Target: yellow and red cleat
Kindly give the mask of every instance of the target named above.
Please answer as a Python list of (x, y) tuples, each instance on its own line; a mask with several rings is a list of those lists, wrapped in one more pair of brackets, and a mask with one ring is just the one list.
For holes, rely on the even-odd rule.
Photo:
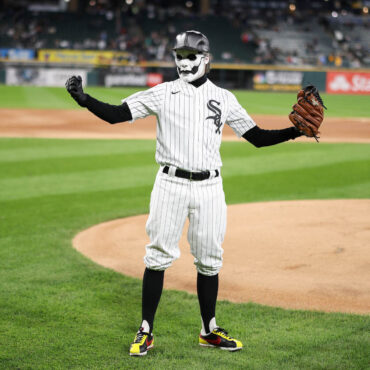
[(206, 347), (214, 347), (222, 349), (222, 350), (235, 351), (241, 350), (243, 347), (242, 342), (233, 338), (229, 336), (227, 331), (217, 326), (209, 335), (204, 335), (200, 334), (199, 339), (199, 345)]
[(153, 348), (154, 342), (154, 338), (153, 334), (145, 332), (141, 330), (139, 330), (136, 335), (134, 341), (131, 345), (130, 348), (130, 352), (129, 352), (131, 356), (143, 356), (147, 354), (147, 350)]

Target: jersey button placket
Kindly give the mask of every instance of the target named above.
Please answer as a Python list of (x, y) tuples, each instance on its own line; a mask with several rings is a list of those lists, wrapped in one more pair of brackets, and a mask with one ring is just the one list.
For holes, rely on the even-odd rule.
[(193, 140), (191, 144), (192, 145), (193, 165), (199, 166), (200, 162), (199, 153), (199, 148), (198, 146), (200, 145), (199, 140), (199, 124), (198, 117), (199, 113), (201, 96), (202, 92), (200, 91), (201, 87), (197, 88), (194, 87), (195, 91), (194, 90), (193, 101), (193, 106), (194, 108), (192, 112), (192, 129), (191, 136)]

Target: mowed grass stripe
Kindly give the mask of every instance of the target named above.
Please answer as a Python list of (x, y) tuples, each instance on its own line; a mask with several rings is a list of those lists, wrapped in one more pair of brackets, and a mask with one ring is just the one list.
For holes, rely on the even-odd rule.
[[(370, 188), (369, 161), (362, 161), (356, 161), (344, 162), (301, 169), (278, 171), (269, 173), (250, 175), (237, 175), (225, 178), (224, 183), (226, 198), (228, 203), (239, 203), (241, 198), (246, 202), (280, 200), (309, 199), (346, 198), (370, 198)], [(356, 193), (350, 190), (356, 185)]]
[[(343, 162), (326, 165), (317, 165), (310, 168), (300, 169), (278, 170), (255, 174), (241, 174), (232, 176), (228, 175), (223, 176), (227, 196), (229, 201), (237, 203), (237, 199), (231, 200), (236, 195), (246, 194), (246, 201), (256, 201), (272, 199), (293, 199), (337, 197), (346, 197), (346, 192), (342, 192), (343, 187), (363, 184), (363, 187), (351, 195), (352, 198), (365, 198), (370, 197), (370, 190), (368, 186), (369, 174), (369, 162), (364, 160)], [(125, 189), (137, 186), (152, 186), (158, 167), (154, 165), (147, 166), (79, 172), (64, 174), (46, 175), (0, 180), (0, 186), (3, 190), (0, 194), (0, 201), (7, 201), (37, 197), (48, 195), (95, 192), (101, 190), (108, 190)], [(276, 198), (276, 186), (281, 190)], [(229, 194), (228, 183), (231, 188)], [(328, 194), (327, 188), (331, 189)], [(288, 183), (287, 178), (291, 179)], [(235, 186), (237, 182), (239, 186)]]
[(107, 154), (56, 158), (47, 158), (32, 160), (27, 160), (8, 162), (0, 162), (0, 180), (5, 179), (27, 177), (31, 176), (61, 174), (78, 173), (108, 169), (130, 168), (137, 167), (153, 162), (153, 153), (141, 152), (137, 151), (136, 153)]
[(62, 194), (85, 192), (91, 192), (108, 189), (112, 190), (116, 189), (120, 189), (124, 190), (131, 187), (147, 185), (153, 183), (157, 168), (152, 165), (125, 168), (103, 169), (99, 170), (69, 173), (60, 173), (45, 175), (0, 180), (0, 186), (3, 190), (0, 194), (0, 201), (7, 201), (17, 199), (24, 199), (32, 197), (41, 197), (45, 195)]
[[(35, 259), (39, 253), (65, 253), (60, 251), (54, 251), (54, 246), (61, 239), (68, 249), (71, 248), (71, 240), (75, 233), (90, 226), (107, 220), (125, 217), (138, 214), (144, 214), (148, 212), (150, 195), (152, 184), (148, 185), (129, 187), (116, 190), (107, 190), (51, 195), (46, 195), (34, 198), (18, 199), (6, 202), (0, 202), (0, 208), (5, 211), (0, 215), (2, 221), (1, 225), (0, 243), (7, 243), (12, 249), (0, 248), (0, 252), (4, 255), (12, 255), (18, 248), (32, 254), (32, 249), (26, 249), (26, 245), (35, 244), (37, 251)], [(40, 245), (40, 240), (46, 243), (45, 247)], [(17, 243), (20, 237), (21, 243)], [(76, 256), (70, 256), (72, 260)]]
[[(152, 184), (158, 166), (154, 160), (154, 144), (149, 141), (139, 141), (135, 148), (143, 147), (145, 152), (130, 153), (135, 145), (124, 146), (125, 141), (113, 142), (108, 146), (104, 143), (105, 154), (92, 156), (91, 143), (82, 141), (74, 141), (75, 151), (71, 149), (71, 144), (59, 146), (59, 152), (55, 150), (58, 146), (53, 146), (53, 142), (60, 144), (60, 140), (38, 140), (38, 154), (44, 159), (0, 163), (0, 186), (3, 190), (0, 194), (0, 200), (5, 201), (55, 194), (62, 194), (105, 190), (124, 189), (128, 187)], [(343, 144), (339, 145), (329, 144), (289, 144), (258, 150), (245, 143), (223, 143), (222, 152), (224, 163), (223, 176), (225, 184), (230, 179), (236, 178), (230, 182), (239, 181), (247, 187), (254, 183), (263, 188), (277, 182), (285, 182), (287, 177), (293, 180), (288, 183), (291, 196), (298, 196), (297, 192), (292, 190), (290, 185), (295, 185), (299, 188), (305, 184), (314, 188), (324, 181), (329, 185), (333, 182), (338, 187), (368, 180), (370, 151), (370, 145)], [(89, 156), (80, 156), (61, 158), (65, 146), (72, 152), (89, 152)], [(53, 157), (48, 158), (50, 148), (54, 148)], [(364, 197), (367, 193), (360, 192), (357, 196)], [(18, 152), (23, 153), (18, 147), (14, 155)], [(84, 145), (91, 150), (83, 149)], [(285, 194), (284, 188), (280, 194)], [(99, 151), (98, 145), (94, 150)], [(302, 184), (296, 185), (299, 180)]]
[(94, 96), (98, 96), (99, 98), (100, 99), (104, 101), (108, 101), (112, 104), (121, 104), (123, 99), (139, 91), (147, 90), (146, 89), (146, 87), (136, 87), (138, 88), (132, 87), (133, 88), (128, 87), (124, 88), (112, 88), (114, 89), (103, 87), (89, 87), (85, 90), (89, 90), (92, 95)]
[[(30, 106), (27, 102), (27, 89), (19, 86), (9, 86), (0, 84), (0, 94), (1, 98), (0, 107), (3, 108), (27, 108)], [(33, 90), (34, 94), (38, 90)], [(33, 104), (38, 104), (38, 102), (33, 102)]]
[[(223, 148), (223, 167), (222, 172), (224, 177), (239, 175), (248, 175), (268, 173), (274, 173), (287, 170), (298, 170), (314, 168), (325, 165), (333, 165), (355, 160), (369, 160), (370, 156), (370, 145), (344, 144), (285, 144), (257, 150), (249, 145), (242, 143), (239, 145), (225, 145)], [(370, 171), (370, 160), (369, 163), (368, 161)]]
[(37, 100), (38, 108), (43, 109), (50, 109), (53, 107), (56, 109), (60, 109), (66, 106), (67, 108), (72, 106), (71, 102), (65, 101), (65, 97), (61, 90), (61, 89), (50, 87), (46, 89), (42, 89), (39, 91), (37, 91), (37, 95), (31, 93), (33, 92), (28, 89), (24, 95), (26, 99), (27, 106), (31, 107)]
[[(47, 109), (81, 109), (71, 97), (64, 87), (47, 87), (25, 86), (12, 86), (0, 85), (0, 96), (2, 96), (0, 103), (0, 107), (7, 108), (24, 108)], [(133, 93), (144, 89), (130, 88), (111, 88), (109, 89), (97, 87), (88, 87), (86, 91), (112, 104), (120, 104), (122, 99)]]
[[(107, 146), (105, 142), (100, 146), (98, 142), (81, 146), (75, 144), (72, 148), (70, 144), (62, 145), (65, 141), (41, 139), (35, 150), (34, 156), (30, 151), (30, 147), (24, 150), (18, 147), (13, 150), (6, 150), (3, 161), (0, 160), (0, 179), (33, 176), (48, 174), (82, 172), (94, 170), (124, 167), (136, 167), (154, 162), (155, 143), (151, 141), (130, 141), (130, 145), (126, 145), (127, 142), (120, 141), (112, 142)], [(259, 150), (244, 142), (238, 143), (225, 143), (222, 148), (222, 154), (224, 166), (222, 170), (224, 176), (239, 174), (252, 174), (314, 166), (318, 163), (327, 164), (357, 159), (366, 159), (370, 157), (370, 146), (362, 144), (322, 144), (318, 145), (304, 144), (285, 144), (278, 147), (270, 147)], [(22, 159), (16, 161), (17, 157)], [(26, 173), (23, 168), (27, 168)]]
[[(3, 98), (0, 101), (0, 107), (11, 108), (66, 109), (81, 109), (73, 100), (69, 95), (65, 88), (47, 87), (19, 86), (10, 86), (0, 85), (0, 94)], [(296, 101), (296, 93), (276, 92), (262, 92), (239, 90), (234, 91), (242, 107), (245, 107), (250, 114), (264, 114), (281, 115), (285, 117), (288, 123), (287, 117), (290, 111), (292, 106)], [(332, 95), (323, 93), (322, 96), (328, 110), (324, 112), (327, 117), (370, 117), (370, 108), (368, 102), (368, 97), (364, 95)], [(138, 91), (145, 90), (145, 88), (116, 88), (94, 87), (87, 87), (85, 91), (98, 99), (113, 104), (121, 104), (121, 100)], [(263, 121), (259, 123), (263, 126)]]
[[(154, 143), (144, 144), (142, 162), (134, 174), (132, 165), (121, 162), (131, 149), (118, 151), (117, 145), (129, 148), (130, 142), (110, 142), (103, 152), (95, 142), (83, 141), (34, 140), (38, 152), (41, 167), (37, 169), (38, 159), (28, 160), (21, 151), (31, 148), (29, 139), (24, 141), (25, 149), (19, 144), (23, 141), (13, 140), (22, 158), (17, 158), (17, 149), (13, 153), (18, 170), (9, 175), (8, 181), (21, 179), (10, 176), (23, 174), (48, 181), (50, 175), (58, 192), (75, 191), (71, 193), (49, 194), (47, 183), (39, 183), (45, 194), (23, 199), (23, 193), (28, 190), (19, 183), (12, 193), (16, 199), (0, 202), (0, 302), (0, 368), (23, 368), (140, 369), (147, 367), (158, 369), (214, 369), (365, 368), (368, 364), (368, 356), (370, 317), (363, 316), (284, 310), (251, 304), (233, 304), (220, 301), (217, 307), (218, 321), (244, 342), (245, 348), (240, 353), (234, 354), (198, 348), (197, 338), (200, 328), (199, 306), (196, 296), (182, 292), (164, 291), (158, 310), (155, 326), (156, 348), (144, 359), (135, 359), (128, 357), (128, 349), (141, 318), (141, 281), (118, 274), (96, 265), (72, 249), (71, 240), (78, 231), (103, 221), (138, 214), (147, 213), (152, 185), (157, 167), (154, 161)], [(367, 146), (347, 146), (335, 148), (326, 147), (334, 159), (341, 149), (349, 156), (340, 157), (343, 162), (335, 162), (309, 169), (301, 168), (274, 171), (274, 166), (267, 167), (266, 173), (235, 173), (233, 168), (228, 175), (225, 167), (224, 185), (228, 203), (276, 199), (309, 198), (318, 190), (328, 198), (337, 197), (340, 192), (344, 198), (368, 194), (369, 174), (366, 162), (362, 155), (367, 153)], [(316, 144), (281, 145), (270, 151), (256, 150), (243, 143), (225, 143), (222, 148), (224, 162), (227, 167), (244, 158), (247, 165), (249, 156), (260, 166), (278, 156), (278, 164), (290, 163), (318, 148)], [(63, 166), (63, 150), (70, 154), (68, 166)], [(114, 189), (104, 186), (111, 181), (120, 188)], [(145, 246), (131, 252), (144, 255)], [(47, 153), (56, 147), (48, 163)], [(76, 188), (75, 182), (82, 182), (87, 186)], [(124, 173), (119, 185), (114, 178)], [(12, 151), (11, 141), (7, 142), (7, 150)], [(89, 156), (89, 150), (96, 150), (95, 155)], [(3, 167), (5, 181), (8, 167)], [(58, 171), (52, 176), (53, 166)], [(320, 147), (323, 157), (327, 153)], [(94, 159), (98, 164), (94, 171)], [(117, 167), (108, 167), (117, 162)], [(141, 187), (136, 184), (146, 181)], [(83, 173), (84, 162), (87, 170)]]
[[(287, 116), (290, 113), (292, 105), (296, 102), (296, 93), (278, 92), (261, 92), (241, 90), (236, 90), (234, 93), (243, 107), (251, 114), (266, 114)], [(365, 95), (335, 95), (323, 93), (321, 92), (320, 94), (327, 108), (325, 111), (325, 117), (370, 117), (370, 108), (367, 102), (369, 98)], [(259, 123), (263, 126), (263, 121)], [(350, 107), (353, 103), (354, 107)], [(287, 118), (287, 124), (289, 121)]]
[(16, 162), (20, 160), (29, 160), (53, 158), (65, 158), (69, 161), (71, 157), (82, 156), (87, 156), (104, 155), (108, 153), (117, 155), (124, 154), (139, 154), (145, 152), (150, 153), (154, 153), (155, 149), (155, 142), (147, 140), (84, 140), (44, 139), (15, 139), (0, 138), (0, 162)]

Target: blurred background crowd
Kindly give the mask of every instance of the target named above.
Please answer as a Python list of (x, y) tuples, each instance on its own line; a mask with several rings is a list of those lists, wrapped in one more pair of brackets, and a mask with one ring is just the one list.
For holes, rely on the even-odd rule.
[(129, 52), (129, 61), (172, 61), (171, 50), (175, 35), (184, 30), (195, 29), (205, 33), (210, 39), (213, 62), (286, 65), (331, 66), (357, 68), (370, 66), (370, 30), (369, 11), (370, 1), (347, 0), (343, 1), (321, 0), (304, 1), (298, 0), (277, 0), (273, 1), (243, 0), (175, 0), (171, 1), (157, 0), (153, 1), (139, 0), (42, 0), (36, 1), (14, 0), (0, 0), (0, 48), (63, 49), (114, 50)]

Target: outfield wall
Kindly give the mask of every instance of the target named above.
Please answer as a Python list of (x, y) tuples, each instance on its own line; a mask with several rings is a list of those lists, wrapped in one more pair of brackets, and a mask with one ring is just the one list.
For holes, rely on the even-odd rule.
[[(370, 94), (370, 70), (328, 69), (318, 69), (303, 67), (229, 64), (213, 64), (209, 77), (217, 84), (228, 89), (243, 89), (263, 91), (297, 91), (303, 86), (311, 84), (317, 86), (320, 91), (336, 94)], [(0, 62), (0, 83), (11, 85), (64, 86), (65, 81), (69, 76), (74, 74), (82, 76), (87, 85), (94, 86), (153, 86), (164, 81), (169, 81), (178, 77), (173, 63), (159, 63), (151, 62), (128, 65), (104, 65), (100, 66), (75, 63), (71, 64), (51, 62), (20, 61)]]

